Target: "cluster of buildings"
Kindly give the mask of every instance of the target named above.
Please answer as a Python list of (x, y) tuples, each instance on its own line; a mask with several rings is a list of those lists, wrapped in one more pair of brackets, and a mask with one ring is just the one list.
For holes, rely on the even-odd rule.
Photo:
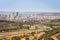
[(44, 16), (40, 15), (36, 15), (38, 14), (33, 15), (33, 14), (28, 15), (27, 13), (27, 15), (23, 15), (19, 14), (19, 12), (14, 13), (13, 11), (11, 14), (0, 14), (0, 20), (4, 20), (11, 21), (23, 22), (28, 21), (36, 21), (48, 19), (59, 19), (60, 17), (60, 16), (55, 16), (53, 15), (54, 16), (49, 15), (51, 16), (43, 15)]

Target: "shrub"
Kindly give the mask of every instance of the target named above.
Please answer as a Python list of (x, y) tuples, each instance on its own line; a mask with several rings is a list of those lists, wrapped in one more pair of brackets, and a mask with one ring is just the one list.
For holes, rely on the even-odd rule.
[(12, 37), (12, 40), (20, 40), (22, 39), (18, 36), (14, 36), (16, 37)]
[(29, 38), (26, 38), (26, 40), (29, 40)]

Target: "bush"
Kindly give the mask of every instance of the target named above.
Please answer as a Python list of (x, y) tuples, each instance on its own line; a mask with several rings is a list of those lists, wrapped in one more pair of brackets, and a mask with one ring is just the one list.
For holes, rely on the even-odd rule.
[(31, 40), (28, 38), (26, 38), (26, 40)]
[(32, 34), (33, 37), (35, 33), (35, 32), (30, 33)]
[(0, 40), (8, 40), (5, 38), (0, 38)]
[(12, 40), (21, 40), (21, 38), (17, 36), (13, 37), (12, 36)]

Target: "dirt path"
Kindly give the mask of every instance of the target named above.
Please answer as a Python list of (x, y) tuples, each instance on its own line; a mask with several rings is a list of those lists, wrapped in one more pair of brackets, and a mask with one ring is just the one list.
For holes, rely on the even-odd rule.
[(53, 38), (55, 40), (60, 40), (56, 37), (59, 35), (60, 35), (60, 33), (58, 33), (56, 34), (51, 36), (51, 38)]

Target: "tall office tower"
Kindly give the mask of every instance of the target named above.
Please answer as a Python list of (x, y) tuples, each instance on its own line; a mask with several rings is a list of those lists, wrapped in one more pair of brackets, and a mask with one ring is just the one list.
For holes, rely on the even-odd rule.
[(10, 21), (14, 21), (14, 12), (11, 12), (13, 13), (9, 15), (10, 18), (9, 19)]
[(1, 17), (1, 13), (0, 15)]
[(14, 12), (13, 11), (12, 16), (14, 16)]
[(11, 15), (9, 14), (7, 14), (7, 21), (11, 21), (10, 20)]
[(18, 12), (16, 12), (16, 16), (18, 16)]
[(9, 13), (9, 20), (10, 22), (11, 15)]

